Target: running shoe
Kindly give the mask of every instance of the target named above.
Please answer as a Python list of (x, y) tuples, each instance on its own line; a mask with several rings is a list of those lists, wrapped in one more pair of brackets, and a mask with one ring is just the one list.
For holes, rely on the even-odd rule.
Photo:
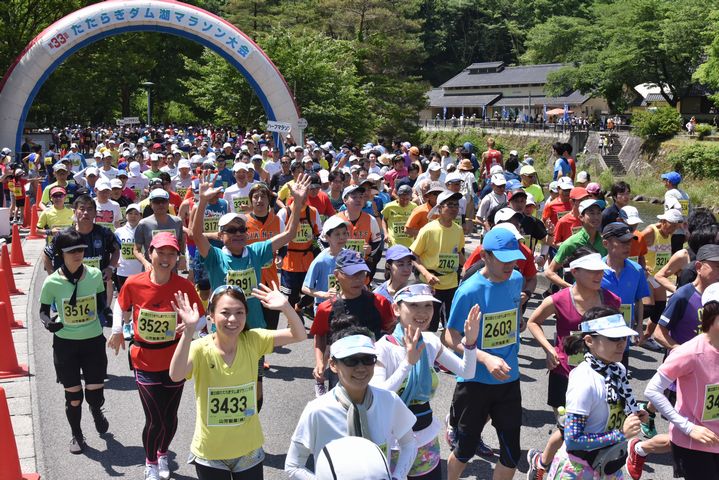
[(316, 397), (317, 398), (318, 398), (326, 394), (327, 390), (325, 385), (323, 381), (322, 383), (315, 383), (314, 389)]
[(445, 418), (445, 425), (446, 429), (445, 436), (446, 442), (452, 451), (456, 446), (456, 435), (454, 429), (450, 424), (449, 418), (451, 417), (447, 414)]
[(484, 442), (480, 436), (476, 450), (476, 454), (483, 457), (490, 458), (494, 458), (495, 454), (494, 450)]
[(663, 351), (664, 347), (657, 342), (653, 337), (649, 337), (644, 341), (643, 346), (648, 349), (657, 352)]
[(535, 449), (530, 449), (527, 454), (527, 459), (529, 466), (527, 473), (527, 480), (541, 480), (544, 478), (546, 471), (544, 467), (540, 464), (541, 459), (542, 451)]
[(71, 440), (69, 449), (70, 453), (75, 454), (80, 454), (84, 451), (85, 445), (85, 438), (81, 435), (79, 436), (73, 436)]
[(109, 427), (109, 423), (103, 412), (102, 408), (94, 409), (90, 409), (94, 421), (97, 432), (102, 435), (108, 431)]
[(124, 340), (128, 341), (133, 339), (133, 331), (132, 324), (128, 323), (124, 323), (122, 328)]
[(640, 441), (637, 437), (630, 440), (628, 447), (628, 455), (626, 461), (626, 469), (633, 480), (639, 480), (643, 472), (643, 468), (646, 458), (640, 455), (635, 452), (635, 446)]
[(158, 455), (158, 462), (157, 466), (158, 472), (160, 479), (164, 480), (168, 480), (170, 477), (170, 473), (168, 456), (166, 455)]
[(656, 436), (658, 432), (657, 431), (655, 425), (655, 420), (656, 414), (649, 412), (649, 418), (646, 424), (641, 422), (640, 427), (643, 435), (646, 439), (650, 439)]
[(158, 466), (156, 465), (146, 465), (145, 468), (144, 476), (145, 480), (161, 480), (161, 477), (159, 475)]

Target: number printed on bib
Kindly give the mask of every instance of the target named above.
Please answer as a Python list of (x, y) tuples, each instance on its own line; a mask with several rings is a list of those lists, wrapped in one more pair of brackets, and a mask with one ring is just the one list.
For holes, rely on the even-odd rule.
[(140, 309), (137, 320), (138, 323), (137, 328), (140, 339), (145, 342), (150, 343), (160, 343), (174, 340), (177, 324), (177, 314), (174, 312), (158, 312), (144, 309)]
[(204, 232), (215, 232), (219, 231), (219, 217), (204, 217), (203, 226)]
[(121, 255), (123, 260), (133, 260), (135, 259), (134, 252), (134, 248), (135, 244), (133, 243), (122, 243), (121, 248)]
[(685, 199), (681, 199), (677, 201), (679, 201), (681, 208), (681, 210), (682, 214), (685, 218), (689, 216), (689, 200)]
[(69, 305), (69, 299), (62, 299), (63, 319), (63, 323), (66, 325), (70, 325), (77, 326), (89, 323), (97, 318), (96, 307), (96, 295), (89, 295), (91, 296), (77, 297), (75, 306)]
[(298, 227), (295, 237), (294, 236), (293, 242), (298, 243), (304, 243), (308, 242), (312, 240), (313, 234), (312, 225), (308, 223), (301, 223)]
[(702, 422), (719, 420), (719, 384), (710, 384), (705, 386), (705, 393), (704, 406), (702, 414)]
[(236, 286), (243, 290), (246, 297), (252, 294), (252, 289), (258, 287), (255, 271), (253, 268), (243, 270), (228, 270), (226, 276), (226, 284)]
[(517, 309), (512, 309), (507, 311), (483, 314), (482, 327), (482, 334), (481, 349), (489, 349), (500, 348), (517, 343)]
[(233, 204), (235, 212), (241, 212), (243, 211), (243, 207), (246, 207), (250, 205), (250, 201), (249, 197), (234, 197), (233, 200)]
[(445, 253), (438, 253), (439, 260), (437, 269), (439, 273), (445, 274), (456, 273), (459, 265), (459, 255), (456, 253), (447, 254)]
[(564, 217), (565, 216), (570, 213), (569, 209), (568, 211), (564, 211), (560, 212), (557, 213), (557, 218), (560, 219)]
[(92, 267), (99, 269), (100, 267), (100, 262), (101, 258), (99, 257), (86, 257), (82, 259), (85, 266)]
[(255, 387), (256, 383), (252, 382), (241, 386), (223, 387), (208, 387), (207, 408), (207, 416), (206, 423), (208, 427), (215, 427), (234, 426), (244, 423), (248, 417), (255, 415), (256, 395)]
[(608, 404), (609, 410), (609, 414), (605, 431), (619, 430), (622, 431), (624, 422), (626, 418), (626, 414), (623, 406), (621, 402), (614, 404)]
[(328, 278), (328, 291), (334, 291), (339, 292), (340, 288), (339, 284), (335, 275), (329, 273)]
[(655, 258), (655, 267), (657, 271), (661, 268), (665, 266), (668, 262), (671, 256), (671, 252), (657, 252)]
[(365, 241), (362, 239), (348, 239), (346, 244), (346, 248), (354, 251), (360, 254), (360, 255), (364, 255), (364, 249)]
[(391, 225), (392, 233), (395, 239), (396, 238), (407, 238), (410, 236), (409, 235), (405, 233), (405, 223), (407, 222), (393, 222)]

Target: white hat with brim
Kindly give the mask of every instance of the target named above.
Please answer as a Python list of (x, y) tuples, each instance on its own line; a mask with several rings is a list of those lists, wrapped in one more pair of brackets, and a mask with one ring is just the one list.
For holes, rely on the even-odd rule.
[(719, 302), (719, 283), (713, 283), (706, 288), (702, 294), (701, 298), (702, 306), (706, 305), (709, 301), (715, 301)]
[(629, 205), (622, 208), (621, 209), (620, 213), (626, 215), (625, 221), (627, 224), (632, 226), (644, 223), (642, 219), (640, 218), (638, 210), (634, 207)]
[(350, 222), (336, 215), (334, 215), (326, 220), (322, 227), (321, 239), (326, 241), (328, 236), (331, 232), (333, 230), (343, 225), (348, 227)]
[(593, 254), (586, 255), (570, 262), (569, 267), (570, 270), (577, 268), (594, 271), (601, 271), (608, 270), (613, 271), (613, 269), (603, 261), (599, 253), (591, 253)]
[(142, 212), (140, 205), (136, 203), (132, 203), (127, 206), (125, 211), (126, 213), (130, 211), (131, 210), (135, 210), (139, 213), (143, 213)]
[(393, 298), (394, 303), (406, 302), (409, 303), (418, 303), (429, 302), (442, 303), (434, 295), (433, 289), (429, 285), (423, 284), (413, 284), (404, 287), (396, 292)]
[(666, 211), (665, 210), (664, 214), (657, 215), (657, 218), (661, 220), (665, 220), (671, 223), (680, 223), (684, 221), (684, 218), (680, 210), (674, 209), (670, 209)]
[(62, 248), (62, 252), (65, 253), (76, 250), (82, 248), (88, 249), (88, 245), (86, 244), (76, 244), (78, 245), (67, 246), (69, 247)]
[(363, 194), (365, 190), (365, 188), (359, 185), (351, 185), (349, 186), (348, 186), (343, 190), (342, 197), (344, 199), (349, 195), (354, 192), (361, 189)]
[(624, 318), (622, 314), (615, 314), (586, 321), (580, 324), (581, 333), (596, 333), (608, 338), (621, 338), (637, 336), (637, 332), (626, 325)]
[(376, 355), (376, 351), (372, 339), (364, 335), (352, 335), (341, 338), (333, 343), (330, 348), (330, 356), (337, 359), (342, 359), (361, 354), (370, 355)]
[(223, 215), (219, 218), (218, 224), (219, 228), (222, 228), (230, 223), (236, 219), (246, 222), (246, 216), (238, 213), (231, 212)]

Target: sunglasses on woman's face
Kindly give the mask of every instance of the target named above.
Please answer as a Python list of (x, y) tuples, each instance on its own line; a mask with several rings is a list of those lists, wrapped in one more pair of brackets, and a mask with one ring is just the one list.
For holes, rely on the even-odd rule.
[(375, 365), (377, 361), (377, 357), (373, 355), (356, 355), (337, 360), (344, 364), (344, 365), (348, 367), (355, 367), (361, 363), (362, 365), (367, 366)]

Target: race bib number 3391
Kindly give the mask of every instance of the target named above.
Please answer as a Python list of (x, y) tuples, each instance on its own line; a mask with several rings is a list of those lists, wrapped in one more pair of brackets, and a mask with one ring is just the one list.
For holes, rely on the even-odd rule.
[(481, 349), (489, 349), (500, 348), (517, 343), (517, 309), (512, 309), (507, 311), (484, 314), (482, 324), (482, 334)]
[(244, 385), (228, 387), (209, 387), (207, 395), (207, 416), (206, 423), (208, 427), (212, 427), (235, 426), (243, 423), (250, 417), (255, 414), (256, 406), (256, 402), (255, 381)]

